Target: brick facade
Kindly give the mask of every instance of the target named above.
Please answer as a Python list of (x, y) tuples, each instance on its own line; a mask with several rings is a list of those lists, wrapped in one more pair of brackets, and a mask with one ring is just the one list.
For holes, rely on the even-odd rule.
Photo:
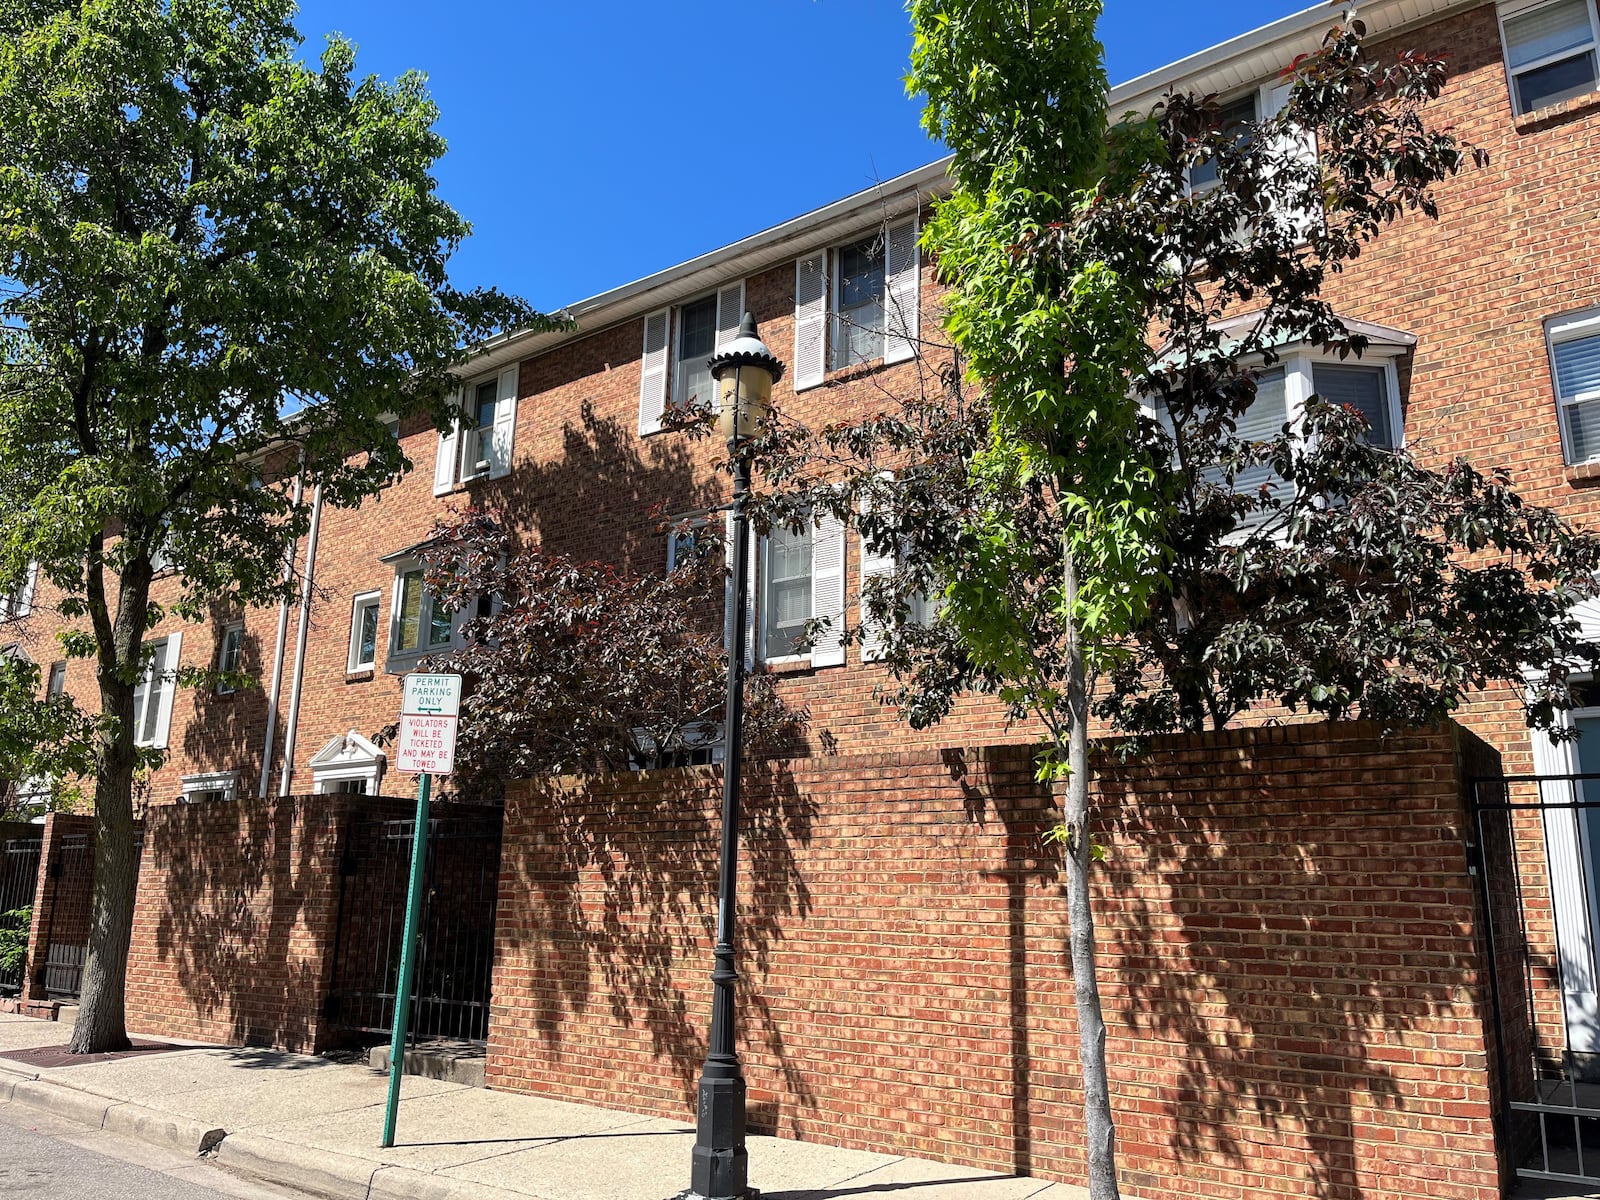
[[(1600, 101), (1591, 95), (1520, 118), (1512, 115), (1494, 6), (1462, 7), (1374, 45), (1378, 55), (1411, 46), (1448, 55), (1449, 80), (1429, 119), (1489, 151), (1490, 164), (1440, 186), (1440, 222), (1407, 217), (1329, 284), (1328, 297), (1340, 313), (1416, 333), (1418, 346), (1399, 364), (1406, 439), (1423, 460), (1438, 463), (1463, 453), (1481, 467), (1509, 466), (1522, 494), (1587, 524), (1600, 518), (1596, 480), (1563, 464), (1543, 321), (1600, 303), (1593, 266), (1600, 207)], [(638, 435), (643, 317), (636, 313), (560, 341), (520, 362), (512, 473), (503, 479), (474, 481), (436, 498), (432, 484), (439, 437), (430, 427), (411, 421), (399, 433), (415, 471), (358, 511), (323, 511), (290, 791), (310, 791), (309, 758), (331, 739), (353, 729), (369, 737), (396, 717), (399, 684), (380, 656), (377, 672), (346, 672), (353, 596), (377, 591), (382, 629), (389, 629), (395, 574), (379, 557), (420, 541), (447, 507), (474, 504), (501, 508), (521, 540), (650, 572), (664, 569), (666, 547), (651, 506), (680, 513), (713, 507), (726, 497), (726, 478), (710, 469), (718, 449), (670, 434)], [(1027, 740), (1028, 731), (1009, 728), (999, 705), (977, 700), (964, 704), (940, 730), (912, 733), (873, 697), (882, 675), (852, 654), (843, 668), (782, 667), (786, 697), (811, 709), (810, 750), (846, 752)], [(238, 770), (241, 791), (255, 791), (263, 764), (268, 699), (261, 688), (228, 695), (180, 692), (174, 709), (169, 762), (151, 781), (154, 803), (176, 799), (184, 775)], [(787, 379), (774, 392), (778, 407), (802, 420), (821, 423), (880, 407), (884, 396), (916, 387), (917, 364), (831, 371), (825, 385), (795, 393)], [(785, 359), (794, 357), (794, 257), (809, 247), (797, 246), (744, 270), (745, 298), (768, 343)], [(1460, 719), (1501, 749), (1514, 769), (1528, 767), (1528, 739), (1514, 695), (1497, 686), (1472, 701)], [(245, 613), (244, 665), (265, 683), (271, 671), (278, 613)], [(187, 626), (171, 617), (152, 636), (183, 628), (185, 665), (209, 663), (224, 623), (240, 614), (218, 612), (207, 625)], [(42, 664), (55, 656), (48, 586), (42, 586), (38, 616), (14, 623), (18, 638)], [(290, 612), (270, 788), (278, 791), (298, 614)], [(924, 263), (921, 282), (923, 327), (936, 328), (940, 300), (931, 267)], [(92, 664), (72, 662), (68, 687), (92, 702)], [(846, 595), (851, 607), (859, 584), (859, 547), (852, 535), (847, 546)], [(403, 795), (411, 784), (391, 773), (381, 790)], [(174, 581), (157, 580), (153, 598), (169, 601)]]
[[(1490, 1115), (1488, 1047), (1462, 804), (1466, 757), (1494, 756), (1454, 727), (1387, 737), (1371, 725), (1297, 725), (1164, 740), (1128, 765), (1102, 755), (1096, 775), (1108, 856), (1095, 896), (1113, 1090), (1126, 1194), (1166, 1198), (1179, 1180), (1195, 1196), (1440, 1197), (1487, 1200), (1500, 1194)], [(1082, 1178), (1077, 1037), (1061, 881), (1040, 837), (1057, 813), (1020, 748), (841, 756), (769, 766), (750, 782), (741, 872), (741, 1028), (754, 1127), (781, 1134), (1070, 1181)], [(686, 1119), (705, 1044), (717, 845), (717, 772), (703, 769), (517, 787), (508, 805), (488, 1083)]]
[(147, 819), (128, 968), (127, 1017), (130, 1032), (182, 1037), (231, 1045), (270, 1045), (303, 1052), (319, 1051), (324, 1044), (322, 1014), (336, 921), (343, 834), (352, 796), (317, 796), (262, 802), (251, 799), (154, 808)]

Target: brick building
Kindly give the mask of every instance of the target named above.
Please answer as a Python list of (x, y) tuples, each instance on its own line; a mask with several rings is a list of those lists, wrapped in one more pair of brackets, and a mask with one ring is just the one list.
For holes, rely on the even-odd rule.
[[(946, 185), (941, 161), (687, 262), (573, 305), (575, 332), (498, 337), (466, 368), (462, 398), (481, 426), (443, 437), (418, 421), (397, 428), (414, 472), (357, 511), (322, 509), (296, 560), (309, 599), (298, 609), (216, 613), (205, 626), (170, 620), (152, 633), (160, 674), (181, 664), (239, 667), (262, 685), (235, 691), (179, 691), (168, 679), (140, 692), (140, 740), (169, 748), (168, 764), (151, 780), (151, 799), (338, 789), (405, 792), (368, 739), (397, 713), (398, 676), (453, 637), (460, 620), (434, 614), (407, 555), (449, 506), (484, 505), (504, 510), (521, 537), (642, 572), (665, 570), (670, 551), (651, 506), (676, 514), (704, 513), (726, 500), (727, 479), (710, 470), (715, 448), (659, 428), (668, 397), (696, 395), (710, 382), (703, 364), (748, 308), (789, 370), (773, 398), (780, 409), (811, 422), (862, 411), (917, 384), (912, 338), (937, 322), (938, 286), (913, 244), (919, 218)], [(1375, 329), (1374, 347), (1349, 381), (1381, 427), (1431, 463), (1465, 453), (1481, 466), (1508, 465), (1522, 494), (1586, 522), (1595, 513), (1600, 435), (1587, 396), (1600, 385), (1600, 324), (1592, 244), (1600, 205), (1600, 96), (1595, 95), (1596, 23), (1592, 0), (1525, 5), (1388, 0), (1361, 10), (1376, 52), (1412, 46), (1449, 55), (1450, 80), (1430, 117), (1490, 153), (1490, 165), (1441, 185), (1439, 222), (1411, 218), (1386, 233), (1327, 293), (1338, 313)], [(785, 651), (797, 613), (855, 615), (864, 550), (852, 531), (832, 528), (759, 552), (756, 622), (760, 658), (813, 713), (812, 744), (845, 750), (1018, 740), (996, 705), (974, 700), (939, 729), (915, 735), (872, 698), (881, 671), (838, 646)], [(1336, 10), (1302, 12), (1112, 90), (1112, 112), (1146, 108), (1170, 88), (1217, 94), (1240, 118), (1266, 115), (1282, 100), (1281, 70), (1320, 41)], [(1463, 717), (1519, 766), (1532, 764), (1534, 748), (1510, 696), (1489, 693)], [(47, 585), (9, 605), (6, 638), (44, 664), (56, 659)], [(1274, 425), (1334, 371), (1310, 353), (1288, 353), (1281, 386), (1270, 397)], [(90, 691), (93, 665), (77, 660), (45, 669), (46, 686)]]
[[(303, 575), (305, 603), (267, 611), (219, 612), (201, 626), (168, 619), (152, 633), (159, 669), (137, 699), (141, 742), (167, 746), (168, 762), (149, 782), (152, 803), (354, 791), (395, 796), (410, 792), (411, 781), (389, 771), (371, 737), (398, 714), (399, 676), (458, 635), (459, 618), (435, 613), (410, 555), (449, 506), (493, 506), (524, 539), (640, 572), (667, 570), (671, 549), (652, 510), (710, 516), (727, 497), (727, 480), (711, 468), (717, 449), (660, 428), (670, 397), (687, 397), (705, 389), (704, 359), (729, 337), (747, 308), (765, 340), (788, 365), (776, 406), (812, 423), (870, 410), (885, 393), (905, 392), (919, 381), (911, 341), (938, 321), (939, 291), (928, 264), (919, 259), (914, 234), (946, 184), (942, 161), (569, 308), (578, 327), (569, 333), (511, 334), (490, 342), (463, 373), (463, 401), (478, 426), (441, 436), (429, 424), (400, 424), (396, 431), (416, 469), (379, 498), (356, 510), (319, 509), (295, 569)], [(1374, 0), (1359, 13), (1377, 54), (1413, 47), (1448, 56), (1449, 81), (1429, 113), (1433, 123), (1488, 151), (1489, 164), (1440, 185), (1440, 220), (1405, 219), (1333, 279), (1325, 298), (1373, 334), (1373, 349), (1359, 365), (1322, 363), (1313, 350), (1289, 347), (1263, 416), (1292, 421), (1307, 392), (1341, 385), (1366, 408), (1376, 428), (1430, 464), (1464, 454), (1481, 467), (1508, 466), (1518, 491), (1588, 526), (1600, 522), (1600, 16), (1593, 0)], [(913, 766), (932, 780), (939, 750), (1031, 740), (1029, 730), (1009, 728), (998, 704), (973, 698), (937, 729), (913, 733), (873, 697), (883, 672), (857, 649), (824, 644), (795, 651), (793, 624), (804, 615), (841, 615), (854, 621), (865, 563), (861, 540), (848, 528), (782, 538), (757, 552), (756, 653), (781, 679), (787, 697), (810, 708), (813, 753), (839, 753), (854, 778)], [(1261, 118), (1281, 102), (1281, 71), (1318, 44), (1339, 10), (1312, 8), (1112, 89), (1111, 111), (1147, 108), (1170, 88), (1215, 94), (1240, 118)], [(1547, 924), (1562, 930), (1556, 955), (1586, 965), (1563, 983), (1569, 1052), (1600, 1053), (1589, 879), (1600, 878), (1600, 843), (1568, 813), (1544, 827), (1548, 845), (1571, 856), (1549, 862)], [(1460, 714), (1461, 722), (1497, 752), (1506, 773), (1600, 771), (1600, 709), (1580, 709), (1569, 718), (1585, 733), (1572, 745), (1556, 748), (1525, 729), (1516, 696), (1491, 690)], [(568, 1065), (530, 1032), (515, 986), (495, 1013), (507, 1022), (492, 1038), (511, 1048), (495, 1069), (506, 1086), (548, 1086)], [(57, 659), (48, 586), (4, 602), (0, 644), (18, 647), (43, 665)], [(232, 692), (177, 690), (168, 674), (178, 664), (242, 669), (262, 685)], [(92, 664), (76, 660), (44, 671), (47, 687), (93, 695)], [(586, 1027), (599, 1052), (632, 1038), (639, 1071), (660, 1049), (638, 1045), (638, 1036)], [(794, 1120), (792, 1128), (847, 1129), (849, 1107)], [(1469, 891), (1465, 862), (1448, 866), (1459, 886), (1439, 905), (1462, 906)], [(1026, 1166), (993, 1149), (967, 1156), (968, 1161)], [(657, 1111), (683, 1088), (661, 1083)], [(1600, 610), (1582, 615), (1600, 639)], [(1468, 1188), (1414, 1194), (1488, 1195)], [(1477, 985), (1452, 976), (1444, 991)]]

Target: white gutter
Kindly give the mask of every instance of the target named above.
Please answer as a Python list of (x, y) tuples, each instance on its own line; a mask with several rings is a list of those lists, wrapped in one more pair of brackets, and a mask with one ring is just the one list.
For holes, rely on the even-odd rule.
[[(268, 693), (267, 721), (257, 798), (265, 799), (268, 795), (277, 723), (277, 709), (280, 697), (281, 677), (286, 646), (289, 600), (286, 594), (279, 603), (273, 662)], [(304, 470), (304, 452), (302, 448), (300, 469), (296, 479), (292, 504), (298, 509), (303, 496)], [(283, 579), (285, 585), (293, 575), (298, 546), (291, 545), (284, 564)]]
[(301, 592), (296, 651), (290, 688), (289, 710), (285, 727), (285, 742), (279, 792), (281, 798), (291, 794), (299, 710), (302, 690), (304, 663), (311, 608), (317, 543), (319, 531), (323, 490), (319, 482), (314, 489), (310, 527), (308, 537), (305, 568), (301, 582)]

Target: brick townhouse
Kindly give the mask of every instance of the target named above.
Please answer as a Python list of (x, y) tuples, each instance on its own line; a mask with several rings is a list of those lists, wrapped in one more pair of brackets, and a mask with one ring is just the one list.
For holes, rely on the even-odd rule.
[[(313, 532), (296, 552), (308, 599), (300, 608), (218, 613), (204, 626), (171, 619), (153, 631), (158, 681), (139, 693), (140, 741), (168, 748), (168, 762), (150, 782), (153, 803), (200, 795), (347, 790), (404, 794), (410, 783), (384, 771), (384, 756), (368, 739), (397, 714), (398, 676), (456, 636), (461, 617), (435, 612), (408, 553), (450, 507), (485, 505), (505, 511), (520, 538), (642, 572), (666, 570), (671, 550), (650, 510), (717, 516), (727, 479), (710, 469), (716, 448), (660, 429), (665, 403), (706, 390), (705, 358), (731, 335), (744, 308), (789, 369), (773, 400), (785, 412), (814, 423), (863, 412), (918, 384), (912, 337), (938, 323), (938, 285), (914, 244), (919, 220), (947, 185), (940, 161), (740, 241), (573, 305), (574, 332), (498, 337), (465, 368), (462, 398), (479, 427), (443, 436), (415, 420), (396, 427), (415, 471), (354, 512), (319, 507)], [(1444, 0), (1383, 0), (1361, 10), (1374, 52), (1411, 47), (1448, 55), (1450, 77), (1430, 119), (1489, 151), (1490, 163), (1441, 186), (1439, 222), (1409, 219), (1387, 233), (1329, 289), (1336, 311), (1370, 331), (1374, 344), (1361, 365), (1320, 362), (1313, 350), (1293, 351), (1264, 385), (1257, 415), (1265, 427), (1292, 418), (1312, 388), (1361, 404), (1379, 432), (1434, 464), (1463, 453), (1482, 466), (1509, 465), (1524, 496), (1588, 523), (1600, 512), (1600, 291), (1595, 264), (1600, 216), (1600, 104), (1594, 0), (1462, 4)], [(799, 614), (855, 616), (865, 550), (849, 529), (829, 528), (764, 544), (757, 553), (756, 654), (812, 712), (812, 750), (1025, 740), (993, 703), (972, 701), (941, 728), (915, 735), (872, 697), (881, 670), (836, 645), (793, 649)], [(1112, 112), (1147, 108), (1170, 88), (1217, 94), (1230, 117), (1264, 117), (1283, 99), (1282, 70), (1314, 45), (1341, 10), (1321, 7), (1292, 16), (1112, 89)], [(45, 687), (91, 693), (92, 663), (57, 661), (49, 586), (8, 600), (4, 640), (46, 665)], [(1463, 718), (1518, 766), (1532, 765), (1537, 751), (1510, 696), (1488, 693)], [(235, 691), (176, 690), (170, 670), (205, 663), (245, 670), (261, 685)], [(1539, 750), (1541, 769), (1567, 765)]]
[[(1205, 1196), (1263, 1194), (1299, 1171), (1328, 1185), (1293, 1195), (1497, 1195), (1486, 1009), (1459, 792), (1467, 774), (1600, 771), (1600, 700), (1567, 716), (1584, 736), (1559, 748), (1527, 732), (1515, 695), (1491, 689), (1458, 716), (1488, 747), (1433, 731), (1406, 740), (1337, 727), (1232, 732), (1147, 766), (1108, 767), (1100, 787), (1145, 792), (1106, 889), (1113, 1070), (1134, 1195), (1160, 1195), (1177, 1160)], [(939, 286), (914, 246), (919, 223), (947, 186), (941, 161), (571, 307), (576, 330), (495, 338), (462, 371), (462, 400), (476, 426), (441, 434), (416, 420), (395, 428), (416, 470), (358, 511), (320, 507), (295, 559), (306, 602), (155, 628), (156, 669), (137, 697), (140, 741), (169, 751), (149, 785), (151, 802), (343, 793), (404, 797), (412, 790), (370, 738), (397, 717), (400, 675), (458, 636), (462, 616), (436, 611), (421, 586), (414, 552), (450, 507), (497, 508), (522, 540), (646, 573), (670, 570), (673, 552), (655, 510), (717, 526), (729, 481), (712, 468), (718, 449), (661, 428), (667, 403), (705, 391), (705, 363), (749, 310), (787, 369), (773, 402), (810, 424), (868, 411), (921, 383), (914, 339), (938, 327)], [(1050, 805), (1037, 805), (1025, 757), (976, 758), (971, 784), (942, 753), (1032, 739), (989, 700), (970, 699), (942, 727), (916, 734), (874, 698), (883, 669), (838, 643), (796, 644), (795, 629), (811, 615), (856, 617), (861, 580), (876, 564), (852, 529), (827, 527), (769, 538), (756, 552), (754, 654), (811, 713), (810, 760), (754, 786), (799, 789), (811, 839), (777, 847), (752, 870), (773, 875), (756, 911), (757, 973), (767, 998), (749, 1034), (753, 1093), (776, 1112), (767, 1126), (878, 1148), (915, 1148), (979, 1165), (1070, 1176), (1077, 1092), (1057, 1068), (1075, 1034), (1048, 909), (1050, 881), (1030, 858)], [(1327, 299), (1373, 343), (1361, 362), (1325, 361), (1312, 346), (1287, 346), (1250, 414), (1266, 428), (1294, 422), (1312, 390), (1359, 405), (1379, 436), (1436, 465), (1463, 454), (1482, 468), (1507, 466), (1522, 495), (1590, 527), (1600, 521), (1600, 24), (1594, 0), (1375, 0), (1360, 10), (1375, 55), (1411, 48), (1447, 55), (1449, 79), (1429, 119), (1488, 152), (1490, 162), (1440, 186), (1440, 220), (1405, 219), (1331, 282)], [(502, 897), (490, 1054), (491, 1083), (679, 1112), (701, 990), (697, 927), (670, 932), (682, 913), (640, 911), (618, 924), (607, 884), (547, 835), (538, 782), (511, 789)], [(1523, 1030), (1551, 1027), (1556, 1062), (1600, 1059), (1595, 932), (1600, 840), (1569, 806), (1507, 823), (1505, 837), (1543, 834), (1544, 846), (1514, 860), (1545, 896), (1543, 912), (1521, 918), (1566, 966), (1523, 1014)], [(1111, 112), (1146, 109), (1171, 88), (1215, 94), (1230, 117), (1256, 119), (1283, 102), (1282, 71), (1346, 13), (1319, 6), (1112, 89)], [(279, 1012), (189, 995), (203, 971), (177, 945), (135, 952), (137, 994), (151, 1031), (296, 1043)], [(211, 804), (161, 810), (146, 863), (167, 886), (140, 889), (141, 915), (242, 904), (231, 887), (182, 893), (180, 833), (224, 848), (260, 835), (258, 807)], [(93, 697), (91, 663), (56, 661), (52, 596), (43, 582), (3, 601), (0, 644), (44, 664), (45, 687)], [(655, 785), (614, 778), (569, 801), (648, 863), (663, 845)], [(595, 962), (612, 953), (646, 963), (644, 1023), (622, 1020), (642, 998), (612, 995)], [(231, 692), (178, 690), (169, 675), (178, 664), (242, 669), (261, 685)], [(680, 846), (705, 836), (714, 800), (690, 777), (672, 817)], [(877, 1063), (890, 1083), (837, 1092), (833, 1054)], [(1219, 1110), (1211, 1089), (1218, 1078), (1251, 1079), (1260, 1103)], [(309, 986), (272, 983), (283, 962), (250, 959), (258, 992), (315, 998)], [(331, 896), (338, 853), (332, 836), (306, 875)], [(946, 1056), (959, 1070), (896, 1057), (895, 1037)], [(981, 784), (1015, 824), (973, 820)], [(1270, 794), (1239, 773), (1248, 767), (1287, 781)], [(1010, 971), (1009, 1001), (983, 990)], [(1578, 614), (1600, 639), (1600, 607)], [(932, 938), (944, 956), (913, 957)]]

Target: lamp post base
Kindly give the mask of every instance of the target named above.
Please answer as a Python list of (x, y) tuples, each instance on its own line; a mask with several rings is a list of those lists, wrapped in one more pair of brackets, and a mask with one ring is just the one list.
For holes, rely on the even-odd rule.
[(748, 1185), (748, 1156), (745, 1144), (745, 1084), (736, 1062), (725, 1064), (711, 1061), (699, 1083), (697, 1137), (693, 1150), (689, 1193), (708, 1200), (744, 1200), (753, 1194)]
[[(710, 1200), (710, 1198), (703, 1196), (692, 1189), (686, 1189), (666, 1199), (669, 1200)], [(761, 1194), (758, 1189), (747, 1187), (745, 1191), (739, 1194), (737, 1200), (758, 1200)]]

